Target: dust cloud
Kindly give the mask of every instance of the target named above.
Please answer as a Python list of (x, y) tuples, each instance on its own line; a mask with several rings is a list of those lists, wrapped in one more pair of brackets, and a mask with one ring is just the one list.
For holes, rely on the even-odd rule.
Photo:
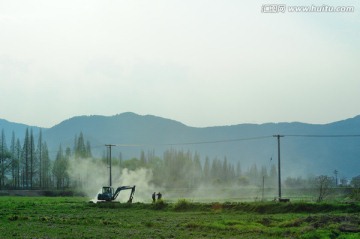
[[(87, 195), (93, 202), (97, 202), (97, 194), (100, 193), (103, 186), (109, 186), (110, 177), (109, 176), (109, 168), (101, 161), (88, 158), (89, 159), (71, 159), (69, 163), (69, 176), (75, 187)], [(153, 176), (152, 170), (144, 168), (137, 169), (133, 171), (129, 170), (126, 168), (121, 169), (118, 167), (112, 167), (112, 185), (114, 189), (121, 186), (136, 186), (133, 202), (151, 202), (151, 196), (153, 192), (157, 192), (161, 190), (161, 188), (157, 187), (150, 183)], [(127, 202), (129, 198), (131, 190), (121, 191), (116, 201)]]
[[(135, 170), (130, 170), (126, 168), (122, 168), (116, 166), (112, 168), (112, 185), (114, 189), (121, 186), (136, 186), (133, 202), (149, 203), (153, 202), (151, 196), (153, 192), (162, 192), (164, 200), (171, 202), (175, 202), (180, 199), (188, 199), (192, 201), (202, 202), (225, 201), (246, 201), (271, 200), (277, 195), (276, 188), (266, 185), (264, 189), (259, 185), (240, 186), (235, 184), (223, 185), (212, 182), (191, 187), (180, 187), (168, 188), (157, 186), (151, 183), (153, 180), (153, 170), (146, 168), (139, 168)], [(109, 167), (102, 161), (89, 158), (87, 159), (69, 159), (69, 176), (74, 187), (86, 194), (91, 201), (96, 202), (98, 193), (100, 193), (103, 186), (109, 186)], [(131, 190), (122, 190), (116, 200), (122, 203), (128, 202)]]

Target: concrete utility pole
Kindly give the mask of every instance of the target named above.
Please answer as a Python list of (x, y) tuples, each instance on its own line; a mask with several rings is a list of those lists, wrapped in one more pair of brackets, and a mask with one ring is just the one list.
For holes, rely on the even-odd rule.
[(272, 136), (277, 138), (278, 146), (278, 187), (279, 199), (281, 199), (281, 171), (280, 154), (280, 137), (285, 137), (282, 135), (274, 135)]
[(116, 146), (111, 144), (107, 144), (104, 146), (108, 147), (109, 151), (109, 185), (111, 188), (112, 184), (112, 172), (111, 163), (112, 165), (111, 160), (111, 151), (113, 146)]
[(338, 177), (337, 179), (338, 171), (336, 170), (334, 170), (335, 178), (335, 185), (337, 188), (338, 184)]
[(264, 201), (264, 194), (265, 180), (265, 176), (263, 176), (262, 179), (262, 201)]

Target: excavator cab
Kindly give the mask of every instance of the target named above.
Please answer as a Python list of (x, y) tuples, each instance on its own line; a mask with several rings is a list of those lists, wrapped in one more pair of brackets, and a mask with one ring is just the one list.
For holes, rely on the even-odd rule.
[(114, 188), (108, 186), (104, 186), (102, 189), (102, 193), (99, 193), (97, 199), (101, 201), (112, 201), (116, 199), (120, 192), (120, 191), (125, 190), (131, 189), (130, 197), (129, 198), (128, 203), (131, 203), (135, 192), (135, 185), (133, 186), (122, 186), (117, 188), (115, 192), (114, 193)]
[(114, 190), (112, 187), (106, 187), (106, 186), (102, 188), (102, 193), (105, 194), (103, 193), (108, 193), (113, 194)]
[(112, 198), (114, 193), (114, 189), (112, 187), (104, 186), (102, 189), (102, 193), (98, 194), (98, 200), (107, 201), (112, 201)]

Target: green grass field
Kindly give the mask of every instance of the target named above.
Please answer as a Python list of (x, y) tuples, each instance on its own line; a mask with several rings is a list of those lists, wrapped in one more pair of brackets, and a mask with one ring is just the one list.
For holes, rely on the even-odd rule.
[(360, 238), (360, 204), (337, 204), (293, 203), (278, 203), (274, 202), (260, 203), (192, 203), (186, 200), (181, 200), (170, 204), (163, 202), (151, 204), (90, 203), (85, 198), (57, 197), (6, 197), (0, 197), (1, 209), (0, 214), (0, 238), (338, 238)]

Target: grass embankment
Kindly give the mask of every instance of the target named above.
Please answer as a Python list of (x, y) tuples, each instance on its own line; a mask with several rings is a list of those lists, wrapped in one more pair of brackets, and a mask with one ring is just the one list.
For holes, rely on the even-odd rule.
[(354, 204), (277, 203), (273, 202), (263, 203), (193, 203), (184, 199), (172, 204), (161, 202), (151, 204), (133, 203), (135, 204), (103, 203), (94, 204), (86, 202), (84, 198), (54, 198), (0, 197), (1, 210), (0, 215), (0, 238), (359, 238), (360, 224), (360, 205)]

